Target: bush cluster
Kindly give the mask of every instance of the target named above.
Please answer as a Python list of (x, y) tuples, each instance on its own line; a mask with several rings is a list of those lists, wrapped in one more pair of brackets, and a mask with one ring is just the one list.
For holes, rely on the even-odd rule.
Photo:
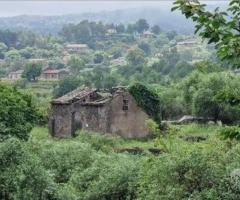
[[(110, 136), (105, 136), (81, 132), (77, 138), (66, 140), (57, 140), (49, 139), (47, 135), (39, 132), (37, 135), (32, 135), (28, 142), (23, 142), (13, 138), (8, 139), (0, 143), (0, 199), (59, 200), (76, 200), (80, 199), (87, 200), (106, 200), (157, 199), (197, 199), (202, 200), (211, 199), (221, 199), (238, 200), (240, 197), (240, 182), (239, 175), (240, 163), (238, 158), (240, 151), (240, 145), (236, 144), (231, 148), (227, 148), (226, 143), (222, 141), (216, 140), (211, 141), (209, 148), (204, 148), (200, 145), (181, 145), (181, 148), (172, 148), (168, 152), (155, 156), (150, 154), (140, 155), (133, 155), (126, 153), (115, 153), (113, 149), (123, 142), (122, 139), (111, 138)], [(112, 148), (99, 148), (100, 145), (110, 147)], [(99, 142), (98, 146), (94, 143), (95, 139)], [(176, 139), (173, 145), (179, 145)]]

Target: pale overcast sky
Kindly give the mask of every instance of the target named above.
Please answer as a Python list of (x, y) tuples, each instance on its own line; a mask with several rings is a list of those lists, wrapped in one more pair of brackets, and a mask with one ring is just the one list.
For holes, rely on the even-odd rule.
[[(100, 1), (102, 0), (95, 1), (91, 1), (87, 0), (83, 1), (46, 1), (48, 0), (42, 1), (23, 1), (17, 0), (19, 1), (0, 1), (0, 17), (4, 16), (29, 15), (57, 15), (72, 14), (76, 14), (90, 12), (106, 11), (113, 10), (131, 8), (135, 8), (144, 7), (142, 8), (151, 7), (159, 7), (169, 9), (169, 6), (172, 5), (172, 1), (166, 1), (162, 0), (154, 1), (126, 1), (128, 0), (122, 1)], [(215, 3), (221, 4), (225, 1), (218, 0), (218, 1), (213, 0), (204, 2), (208, 4)]]

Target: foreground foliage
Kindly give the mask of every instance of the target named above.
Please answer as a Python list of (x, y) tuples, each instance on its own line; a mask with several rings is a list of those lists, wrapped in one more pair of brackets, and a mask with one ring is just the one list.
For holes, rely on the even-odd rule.
[(196, 29), (195, 33), (199, 33), (202, 38), (207, 39), (209, 43), (215, 43), (215, 46), (218, 52), (218, 56), (222, 59), (227, 61), (237, 68), (240, 68), (240, 59), (239, 61), (240, 53), (240, 35), (239, 37), (240, 29), (239, 19), (240, 11), (240, 0), (231, 0), (228, 7), (227, 12), (221, 11), (218, 7), (212, 12), (206, 9), (207, 4), (202, 4), (197, 0), (175, 0), (175, 6), (171, 9), (174, 10), (178, 9), (188, 18), (190, 18), (196, 23), (195, 28)]
[[(77, 137), (73, 139), (60, 140), (49, 138), (46, 128), (35, 128), (27, 142), (23, 142), (12, 138), (0, 143), (0, 167), (1, 171), (0, 178), (0, 199), (25, 199), (34, 200), (38, 199), (73, 200), (81, 199), (90, 200), (98, 199), (103, 200), (110, 199), (114, 200), (133, 199), (195, 199), (227, 199), (236, 200), (240, 198), (239, 159), (240, 145), (234, 141), (225, 141), (218, 137), (218, 131), (225, 129), (221, 127), (191, 124), (193, 125), (177, 126), (168, 128), (168, 136), (160, 137), (148, 141), (130, 140), (100, 134), (81, 131)], [(157, 156), (146, 151), (140, 154), (116, 153), (116, 149), (138, 147), (144, 149), (152, 147), (163, 149), (162, 153)], [(205, 136), (207, 140), (200, 142), (192, 142), (183, 140), (188, 136)]]
[(0, 102), (0, 140), (2, 140), (7, 138), (11, 136), (14, 136), (24, 140), (28, 139), (29, 132), (30, 132), (33, 126), (34, 122), (36, 122), (38, 118), (38, 114), (32, 102), (32, 97), (29, 95), (18, 91), (13, 87), (2, 84), (0, 84), (0, 97), (1, 95)]

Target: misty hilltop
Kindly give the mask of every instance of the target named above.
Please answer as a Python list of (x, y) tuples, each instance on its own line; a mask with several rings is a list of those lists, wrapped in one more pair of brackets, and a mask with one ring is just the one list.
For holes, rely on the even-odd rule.
[(181, 33), (192, 33), (193, 29), (193, 24), (185, 19), (180, 13), (171, 13), (170, 8), (162, 7), (157, 8), (146, 8), (128, 9), (124, 9), (112, 11), (104, 11), (91, 13), (73, 14), (64, 15), (58, 16), (47, 16), (27, 15), (23, 15), (11, 17), (0, 17), (0, 29), (8, 29), (13, 30), (22, 29), (22, 28), (40, 32), (44, 34), (55, 34), (59, 32), (64, 24), (71, 23), (78, 23), (83, 20), (96, 21), (101, 21), (105, 23), (113, 23), (117, 24), (121, 23), (126, 24), (130, 22), (134, 22), (141, 18), (146, 19), (151, 25), (155, 24), (160, 26), (164, 30), (175, 30)]

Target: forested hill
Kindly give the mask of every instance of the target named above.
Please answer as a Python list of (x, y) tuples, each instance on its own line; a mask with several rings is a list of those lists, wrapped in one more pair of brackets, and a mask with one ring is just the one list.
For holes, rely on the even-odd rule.
[(139, 18), (143, 18), (147, 20), (151, 25), (156, 24), (160, 26), (162, 30), (175, 30), (182, 34), (191, 33), (193, 30), (193, 26), (191, 22), (187, 20), (179, 13), (173, 13), (168, 9), (159, 7), (161, 8), (148, 8), (128, 9), (112, 11), (107, 11), (95, 13), (90, 13), (76, 14), (57, 16), (30, 16), (26, 15), (11, 17), (4, 17), (0, 18), (0, 29), (8, 29), (13, 30), (23, 28), (23, 27), (32, 30), (47, 34), (51, 33), (52, 34), (58, 33), (64, 24), (69, 23), (78, 23), (83, 20), (86, 19), (90, 21), (101, 21), (107, 23), (121, 23), (125, 24), (137, 21)]

